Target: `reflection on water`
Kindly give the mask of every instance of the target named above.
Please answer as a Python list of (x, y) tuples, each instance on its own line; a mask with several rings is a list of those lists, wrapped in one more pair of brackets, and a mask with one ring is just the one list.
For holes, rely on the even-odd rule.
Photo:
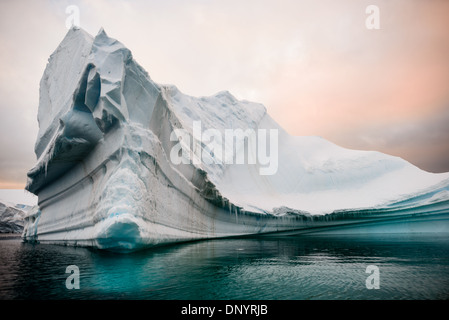
[[(204, 241), (173, 245), (129, 254), (117, 254), (82, 248), (26, 244), (17, 239), (11, 240), (0, 240), (0, 299), (278, 299), (282, 300), (295, 299), (449, 299), (449, 237), (445, 235), (430, 235), (310, 236), (284, 236), (265, 238), (261, 237)], [(80, 290), (68, 290), (64, 284), (68, 276), (65, 272), (68, 265), (78, 265), (80, 272)], [(365, 283), (369, 274), (365, 273), (367, 265), (376, 265), (380, 271), (380, 289), (367, 290)]]

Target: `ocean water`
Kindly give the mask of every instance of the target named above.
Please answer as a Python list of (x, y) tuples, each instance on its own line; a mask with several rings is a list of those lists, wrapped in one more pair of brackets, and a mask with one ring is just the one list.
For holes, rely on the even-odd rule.
[[(373, 234), (369, 235), (300, 235), (223, 239), (191, 242), (150, 249), (128, 254), (118, 254), (90, 249), (51, 245), (22, 243), (20, 239), (0, 239), (0, 299), (133, 299), (230, 300), (234, 299), (295, 300), (373, 300), (426, 299), (437, 300), (449, 298), (449, 236), (445, 234)], [(66, 283), (71, 274), (65, 271), (70, 264), (79, 268), (79, 289), (68, 289)], [(366, 272), (368, 266), (378, 267), (378, 289), (368, 289), (367, 285), (375, 274)]]

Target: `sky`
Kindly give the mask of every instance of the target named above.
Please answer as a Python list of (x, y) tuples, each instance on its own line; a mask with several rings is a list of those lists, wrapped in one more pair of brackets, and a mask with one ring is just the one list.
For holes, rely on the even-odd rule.
[[(68, 32), (66, 22), (72, 22), (73, 12), (66, 12), (68, 5), (79, 8), (79, 26), (94, 36), (102, 26), (110, 36), (117, 39), (131, 50), (135, 59), (149, 74), (154, 81), (163, 84), (174, 84), (184, 93), (196, 96), (209, 96), (226, 89), (236, 97), (264, 104), (272, 117), (291, 134), (320, 136), (348, 149), (375, 150), (401, 157), (424, 170), (432, 172), (449, 172), (449, 18), (449, 1), (443, 0), (339, 0), (244, 0), (171, 0), (159, 1), (127, 0), (60, 1), (52, 0), (0, 0), (0, 15), (0, 188), (25, 188), (27, 171), (35, 164), (34, 145), (38, 129), (37, 115), (39, 99), (39, 83), (49, 57)], [(371, 4), (378, 8), (378, 16), (366, 10)], [(379, 28), (367, 28), (367, 22), (379, 22)]]

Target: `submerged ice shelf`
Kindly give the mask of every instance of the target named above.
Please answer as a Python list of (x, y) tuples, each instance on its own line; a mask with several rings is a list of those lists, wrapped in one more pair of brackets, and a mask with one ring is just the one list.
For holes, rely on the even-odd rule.
[[(103, 29), (94, 37), (79, 28), (72, 28), (51, 56), (40, 84), (39, 131), (35, 147), (38, 162), (28, 173), (27, 189), (38, 196), (39, 208), (28, 215), (24, 235), (25, 240), (88, 246), (114, 250), (129, 250), (178, 241), (297, 230), (313, 231), (364, 224), (425, 224), (430, 231), (449, 231), (449, 174), (434, 174), (422, 171), (404, 160), (380, 153), (344, 149), (318, 137), (298, 137), (289, 135), (268, 115), (264, 106), (246, 101), (239, 101), (226, 90), (213, 96), (196, 98), (183, 94), (174, 86), (156, 84), (133, 58), (131, 52), (119, 42), (107, 36)], [(277, 135), (276, 166), (273, 174), (260, 174), (264, 167), (260, 162), (235, 164), (231, 161), (213, 161), (220, 155), (210, 152), (210, 146), (197, 138), (195, 125), (199, 120), (203, 130), (212, 129), (225, 136), (228, 129), (255, 130), (262, 132), (275, 131)], [(192, 157), (203, 151), (212, 161), (203, 160), (175, 163), (171, 157), (172, 149), (180, 145), (183, 156), (187, 146), (172, 138), (177, 129), (185, 132), (195, 151)], [(256, 149), (256, 141), (250, 137), (239, 152)]]

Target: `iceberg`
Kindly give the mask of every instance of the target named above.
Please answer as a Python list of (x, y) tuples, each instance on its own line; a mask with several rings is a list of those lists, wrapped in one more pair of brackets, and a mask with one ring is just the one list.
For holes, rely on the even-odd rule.
[[(400, 158), (372, 151), (359, 151), (342, 148), (320, 137), (292, 136), (276, 123), (261, 104), (237, 99), (226, 90), (209, 97), (192, 97), (181, 92), (175, 86), (157, 84), (133, 58), (131, 51), (118, 41), (108, 36), (102, 28), (95, 37), (75, 26), (70, 30), (50, 58), (41, 81), (38, 115), (39, 130), (35, 148), (37, 163), (28, 173), (27, 190), (38, 196), (38, 207), (28, 215), (24, 240), (69, 245), (88, 246), (116, 251), (128, 251), (180, 241), (283, 232), (319, 232), (370, 225), (406, 226), (405, 231), (421, 230), (415, 226), (424, 225), (431, 231), (449, 232), (449, 173), (435, 174), (423, 171)], [(242, 138), (239, 144), (237, 131)]]
[(35, 196), (23, 190), (15, 189), (0, 189), (0, 233), (13, 233), (18, 234), (23, 233), (24, 227), (27, 224), (25, 220), (30, 211), (33, 209), (37, 210), (39, 206), (36, 206)]
[(24, 218), (26, 214), (25, 210), (30, 208), (22, 207), (18, 208), (15, 206), (8, 203), (4, 203), (0, 202), (0, 233), (22, 233), (24, 228)]

